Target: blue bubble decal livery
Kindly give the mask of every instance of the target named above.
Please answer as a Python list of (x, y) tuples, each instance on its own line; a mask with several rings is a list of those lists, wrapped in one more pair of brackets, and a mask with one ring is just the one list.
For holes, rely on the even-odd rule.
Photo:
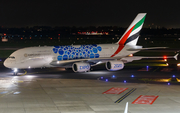
[(79, 59), (94, 58), (99, 58), (99, 56), (100, 56), (98, 52), (102, 51), (102, 47), (100, 46), (98, 46), (95, 44), (91, 45), (81, 45), (81, 46), (77, 48), (78, 47), (68, 46), (54, 46), (53, 51), (56, 54), (58, 54), (57, 59), (58, 61), (65, 60)]

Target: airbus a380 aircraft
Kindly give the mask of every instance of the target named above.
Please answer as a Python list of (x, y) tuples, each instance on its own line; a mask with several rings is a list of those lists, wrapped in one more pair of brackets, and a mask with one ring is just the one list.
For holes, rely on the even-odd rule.
[[(129, 55), (137, 52), (144, 49), (157, 49), (155, 48), (142, 48), (142, 46), (137, 46), (136, 44), (138, 40), (140, 31), (142, 28), (146, 15), (146, 13), (139, 13), (131, 24), (117, 43), (113, 44), (103, 44), (83, 45), (79, 45), (59, 46), (55, 46), (35, 47), (31, 47), (20, 49), (12, 53), (4, 62), (4, 66), (12, 69), (17, 72), (17, 69), (35, 68), (48, 67), (59, 67), (72, 68), (74, 72), (85, 72), (90, 70), (90, 67), (101, 63), (105, 63), (107, 71), (108, 70), (113, 71), (123, 69), (124, 65), (124, 63), (133, 61), (134, 60), (139, 60), (143, 58), (149, 58), (147, 57), (129, 57)], [(175, 55), (174, 58), (177, 58), (177, 55)]]

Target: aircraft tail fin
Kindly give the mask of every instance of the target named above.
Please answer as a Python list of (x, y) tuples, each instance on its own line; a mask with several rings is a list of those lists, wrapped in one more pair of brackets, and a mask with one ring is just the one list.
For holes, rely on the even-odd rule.
[(127, 101), (125, 108), (124, 113), (128, 113), (128, 103)]
[(117, 43), (118, 44), (123, 45), (127, 45), (125, 44), (130, 45), (136, 45), (139, 37), (140, 31), (142, 28), (146, 15), (146, 13), (139, 13), (133, 21), (125, 32)]

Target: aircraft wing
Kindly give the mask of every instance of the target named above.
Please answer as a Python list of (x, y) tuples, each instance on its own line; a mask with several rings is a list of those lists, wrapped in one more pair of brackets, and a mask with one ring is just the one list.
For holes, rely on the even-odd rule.
[[(128, 56), (126, 57), (110, 57), (98, 58), (82, 59), (67, 60), (59, 61), (52, 61), (50, 64), (53, 66), (58, 67), (62, 67), (71, 68), (73, 63), (78, 62), (86, 62), (90, 64), (92, 66), (99, 65), (97, 64), (108, 62), (106, 61), (116, 60), (120, 60), (124, 62), (124, 63), (131, 62), (135, 60), (140, 60), (146, 58), (151, 59), (158, 58), (162, 58), (163, 60), (163, 56), (156, 56), (152, 57), (144, 56)], [(177, 58), (178, 54), (174, 55), (176, 56), (167, 56), (167, 58), (175, 58), (177, 61)]]
[(116, 60), (114, 59), (119, 60), (124, 57), (104, 57), (102, 58), (96, 58), (82, 59), (67, 60), (60, 61), (56, 60), (57, 61), (53, 61), (50, 63), (52, 66), (59, 67), (64, 67), (71, 68), (73, 63), (78, 62), (87, 62), (92, 66), (102, 63), (104, 63), (111, 60)]

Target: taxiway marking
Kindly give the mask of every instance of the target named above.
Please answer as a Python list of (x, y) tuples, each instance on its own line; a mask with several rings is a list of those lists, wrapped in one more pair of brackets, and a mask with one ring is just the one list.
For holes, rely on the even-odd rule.
[(1, 98), (10, 94), (14, 92), (15, 91), (11, 91), (11, 92), (5, 94), (1, 96), (0, 97)]
[(136, 100), (131, 103), (134, 104), (151, 104), (149, 105), (153, 104), (153, 102), (160, 96), (156, 96), (150, 95), (151, 96), (147, 95), (140, 95)]
[(119, 103), (128, 96), (136, 90), (138, 88), (134, 88), (132, 89), (120, 98), (116, 101), (115, 102), (115, 103)]
[(122, 88), (114, 87), (102, 93), (103, 94), (119, 94), (123, 92), (129, 88)]
[(27, 74), (27, 71), (25, 70), (24, 69), (25, 73), (21, 75), (18, 76), (23, 76)]

